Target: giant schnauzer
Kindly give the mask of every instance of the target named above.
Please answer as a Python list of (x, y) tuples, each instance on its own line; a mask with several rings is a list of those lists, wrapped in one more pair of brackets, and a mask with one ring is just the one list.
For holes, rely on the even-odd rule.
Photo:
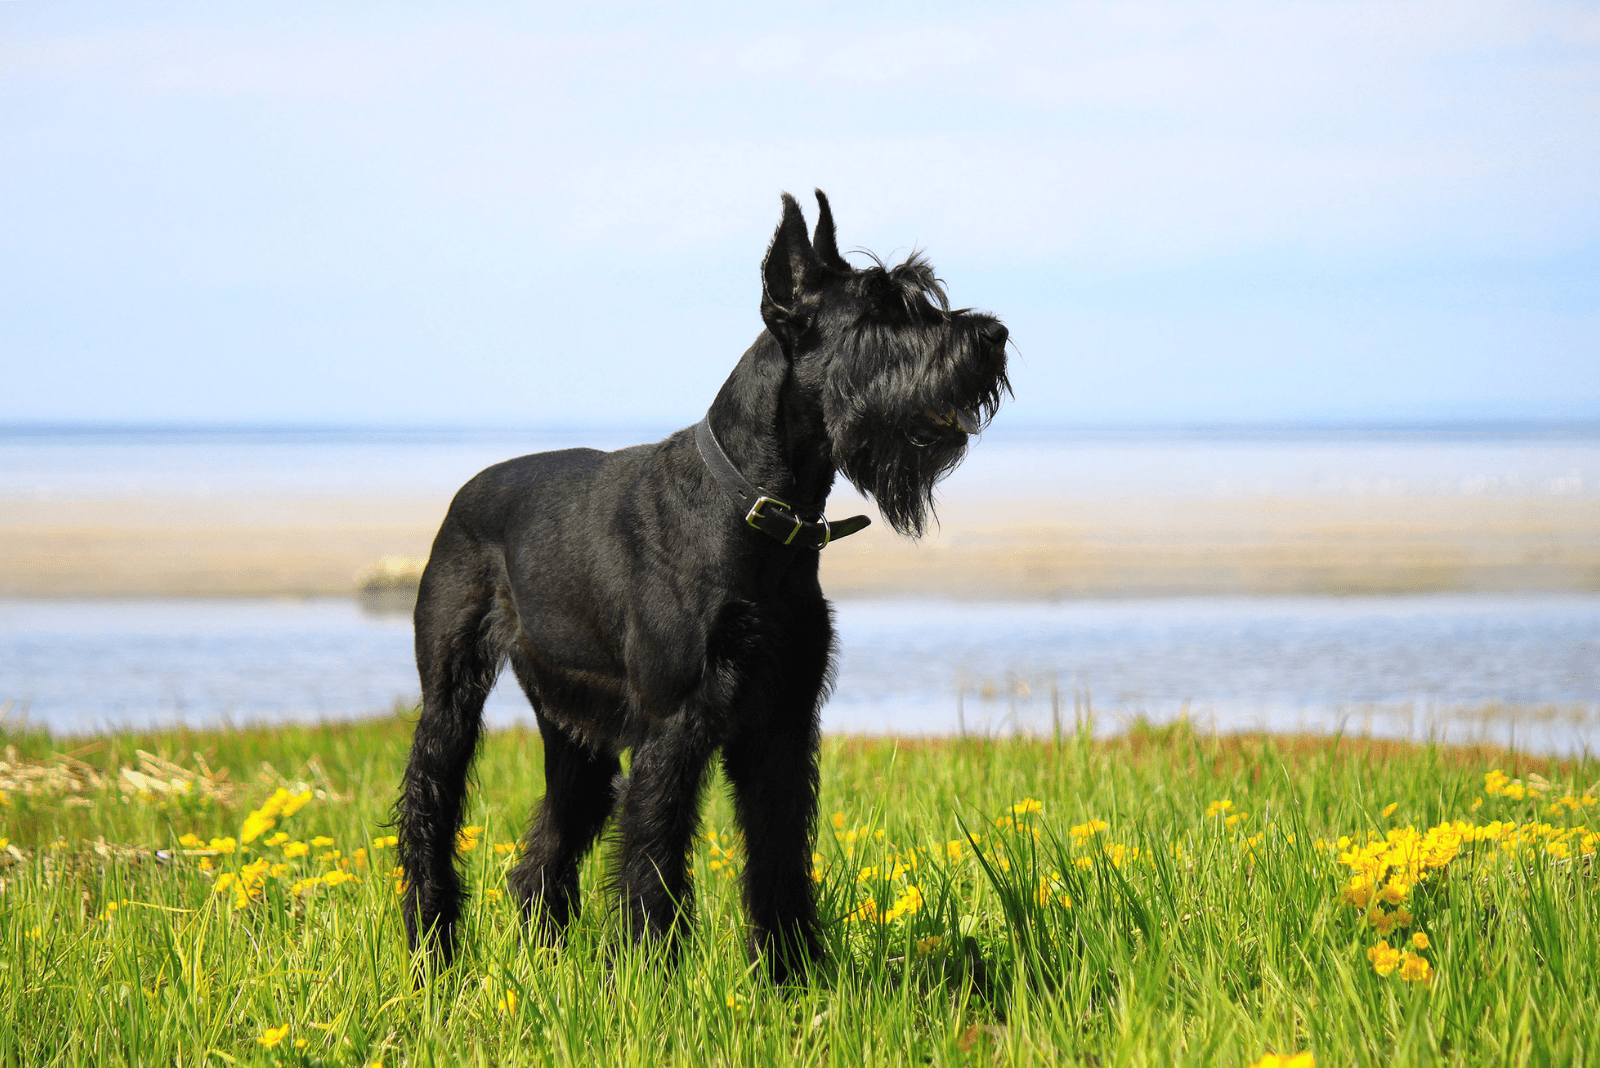
[[(818, 784), (819, 708), (831, 681), (834, 633), (818, 577), (819, 550), (868, 524), (865, 516), (829, 523), (822, 508), (838, 471), (873, 499), (897, 533), (922, 534), (937, 481), (953, 469), (1006, 392), (1006, 329), (994, 316), (950, 308), (943, 287), (923, 257), (856, 269), (839, 254), (829, 203), (820, 190), (814, 240), (794, 199), (784, 194), (782, 218), (762, 264), (764, 331), (739, 361), (699, 424), (655, 443), (609, 452), (576, 448), (527, 456), (489, 467), (457, 493), (434, 543), (415, 608), (415, 645), (424, 701), (396, 810), (409, 941), (452, 959), (464, 892), (454, 865), (468, 768), (479, 740), (482, 707), (502, 665), (509, 662), (535, 713), (544, 744), (546, 790), (509, 883), (528, 921), (553, 938), (579, 911), (578, 865), (614, 812), (618, 836), (615, 881), (627, 930), (634, 939), (675, 945), (692, 901), (687, 869), (706, 766), (718, 749), (746, 844), (743, 890), (756, 953), (778, 983), (798, 974), (821, 953), (810, 863)], [(625, 748), (633, 755), (625, 777), (618, 757)]]

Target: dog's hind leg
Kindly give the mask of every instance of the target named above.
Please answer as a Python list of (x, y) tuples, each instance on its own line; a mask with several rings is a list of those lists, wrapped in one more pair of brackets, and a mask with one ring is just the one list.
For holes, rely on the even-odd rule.
[(467, 776), (479, 739), (483, 704), (495, 681), (502, 658), (499, 630), (504, 624), (492, 583), (444, 571), (430, 563), (420, 588), (416, 618), (416, 649), (423, 694), (423, 709), (416, 728), (397, 808), (398, 852), (405, 879), (403, 910), (410, 946), (414, 952), (422, 942), (437, 950), (446, 966), (453, 958), (463, 893), (455, 862)]
[(531, 673), (513, 657), (513, 667), (535, 710), (543, 742), (546, 791), (524, 839), (524, 856), (508, 877), (508, 886), (521, 904), (524, 918), (540, 938), (553, 941), (580, 910), (578, 866), (600, 833), (613, 808), (620, 762), (614, 753), (599, 752), (574, 739), (542, 712)]

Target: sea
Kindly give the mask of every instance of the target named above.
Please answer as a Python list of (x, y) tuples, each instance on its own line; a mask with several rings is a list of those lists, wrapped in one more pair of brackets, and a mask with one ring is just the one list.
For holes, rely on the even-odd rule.
[[(1507, 744), (1543, 753), (1600, 751), (1600, 593), (1306, 597), (1187, 597), (989, 603), (840, 599), (838, 681), (822, 713), (825, 731), (914, 735), (1091, 732), (1101, 735), (1184, 718), (1201, 730), (1305, 732)], [(417, 700), (409, 617), (353, 598), (162, 600), (0, 600), (0, 727), (25, 722), (65, 736), (129, 727), (206, 726), (345, 719), (390, 713)], [(990, 430), (943, 489), (944, 500), (1338, 497), (1565, 497), (1600, 502), (1600, 427), (1461, 426), (1157, 428)], [(660, 437), (669, 427), (577, 429), (125, 428), (0, 426), (0, 500), (27, 500), (443, 497), (483, 466), (525, 452), (583, 444), (608, 449)], [(486, 714), (492, 726), (530, 721), (527, 703), (507, 677), (492, 694)]]

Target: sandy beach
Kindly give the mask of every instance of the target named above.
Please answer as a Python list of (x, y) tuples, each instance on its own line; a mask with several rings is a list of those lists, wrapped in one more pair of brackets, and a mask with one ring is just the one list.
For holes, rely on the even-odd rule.
[[(899, 539), (882, 522), (823, 552), (823, 583), (831, 597), (934, 596), (967, 599), (1047, 599), (1187, 594), (1332, 594), (1471, 591), (1590, 591), (1600, 589), (1600, 500), (1532, 497), (1521, 499), (1371, 498), (1288, 498), (962, 502), (942, 508), (940, 529), (918, 544)], [(0, 501), (0, 597), (297, 596), (349, 593), (380, 556), (425, 556), (447, 503), (444, 499), (347, 499)], [(836, 515), (851, 514), (848, 501), (829, 510)]]

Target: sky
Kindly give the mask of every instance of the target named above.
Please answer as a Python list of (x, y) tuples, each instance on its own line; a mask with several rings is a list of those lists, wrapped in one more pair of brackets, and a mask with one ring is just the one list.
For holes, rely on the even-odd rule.
[(995, 312), (1012, 329), (1015, 400), (1000, 418), (1017, 426), (1600, 419), (1600, 5), (1529, 2), (1206, 2), (706, 5), (94, 2), (0, 1), (0, 423), (676, 426), (693, 423), (759, 330), (759, 261), (778, 219), (780, 190), (829, 192), (843, 245), (895, 258), (925, 249), (958, 304)]

